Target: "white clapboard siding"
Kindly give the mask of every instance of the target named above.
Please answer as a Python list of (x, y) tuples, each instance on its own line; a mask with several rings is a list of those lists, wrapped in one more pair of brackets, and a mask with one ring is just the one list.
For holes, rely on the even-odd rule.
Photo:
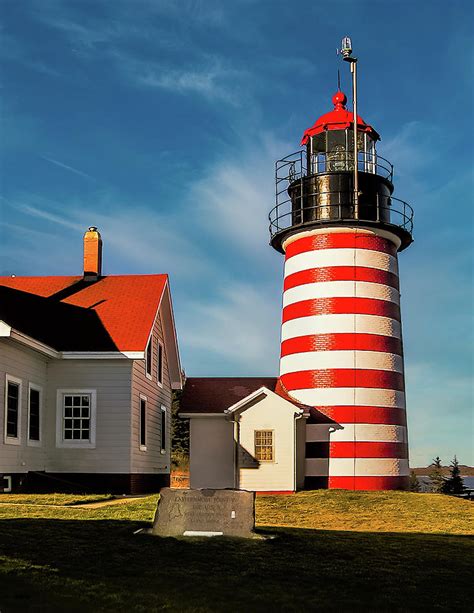
[[(44, 400), (46, 388), (47, 358), (43, 357), (38, 353), (22, 346), (11, 339), (1, 338), (0, 344), (0, 473), (6, 474), (26, 472), (26, 469), (40, 471), (45, 469), (45, 444), (43, 440), (40, 446), (27, 446), (28, 426), (28, 384), (32, 383), (43, 387), (42, 435), (44, 440), (45, 428), (45, 405)], [(19, 445), (5, 444), (5, 391), (6, 373), (21, 380), (20, 441)]]
[[(241, 413), (239, 429), (239, 469), (238, 473), (239, 481), (238, 486), (242, 489), (258, 491), (291, 491), (295, 487), (295, 407), (275, 394), (270, 394)], [(274, 462), (256, 462), (251, 460), (255, 457), (255, 444), (254, 440), (256, 430), (272, 430), (274, 443)]]
[[(48, 408), (46, 424), (46, 432), (49, 457), (45, 467), (48, 472), (81, 473), (130, 473), (130, 454), (131, 422), (130, 415), (132, 362), (128, 360), (102, 360), (51, 360), (48, 369)], [(56, 427), (57, 389), (89, 389), (96, 390), (97, 398), (96, 427), (96, 443), (94, 449), (56, 447)]]
[[(153, 330), (152, 379), (146, 377), (144, 360), (134, 360), (132, 373), (131, 422), (131, 473), (151, 474), (169, 473), (171, 460), (171, 412), (172, 394), (167, 355), (164, 340), (161, 312), (156, 320)], [(147, 402), (146, 451), (140, 449), (140, 395), (146, 396)], [(157, 375), (158, 343), (163, 346), (163, 383), (161, 388), (158, 384)], [(166, 424), (167, 428), (164, 454), (162, 453), (161, 434), (162, 404), (166, 409)]]

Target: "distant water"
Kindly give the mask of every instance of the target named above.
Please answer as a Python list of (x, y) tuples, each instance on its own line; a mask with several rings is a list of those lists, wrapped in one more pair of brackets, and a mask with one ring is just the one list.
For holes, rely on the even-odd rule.
[[(430, 480), (428, 476), (418, 476), (418, 479), (422, 488), (422, 491), (429, 491)], [(469, 489), (474, 489), (474, 476), (467, 476), (462, 478), (465, 486)]]
[(463, 477), (463, 481), (465, 486), (471, 489), (474, 489), (474, 476), (466, 476), (468, 477)]

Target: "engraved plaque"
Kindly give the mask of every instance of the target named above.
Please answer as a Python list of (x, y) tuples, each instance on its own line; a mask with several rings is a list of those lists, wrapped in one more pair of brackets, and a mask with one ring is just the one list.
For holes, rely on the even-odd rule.
[(215, 536), (220, 535), (245, 537), (249, 538), (254, 536), (255, 516), (255, 492), (238, 490), (201, 489), (203, 490), (165, 488), (161, 490), (151, 534), (162, 536)]

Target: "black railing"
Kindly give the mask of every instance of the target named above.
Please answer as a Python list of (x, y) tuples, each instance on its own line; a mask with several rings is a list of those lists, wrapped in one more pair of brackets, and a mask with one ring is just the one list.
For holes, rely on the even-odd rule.
[[(344, 150), (308, 155), (305, 150), (300, 150), (276, 162), (276, 205), (269, 214), (270, 232), (273, 244), (281, 243), (282, 235), (274, 241), (276, 235), (301, 226), (323, 225), (336, 221), (387, 225), (398, 232), (405, 246), (410, 243), (413, 229), (413, 210), (409, 204), (390, 195), (392, 191), (393, 167), (391, 163), (377, 154), (364, 151), (358, 153), (358, 170), (361, 174), (360, 178), (367, 187), (360, 195), (357, 209), (354, 205), (354, 195), (352, 189), (352, 178), (347, 176), (354, 169), (352, 152)], [(347, 178), (340, 184), (337, 174), (343, 172)], [(343, 189), (343, 184), (347, 184), (347, 189)], [(379, 181), (374, 177), (380, 177)]]
[(391, 196), (384, 205), (378, 203), (359, 205), (359, 216), (355, 219), (355, 208), (353, 204), (342, 203), (320, 204), (299, 209), (294, 207), (292, 201), (288, 200), (283, 204), (275, 206), (269, 214), (270, 226), (270, 233), (272, 238), (280, 232), (299, 226), (319, 224), (323, 225), (335, 221), (362, 223), (381, 223), (401, 229), (411, 235), (413, 231), (413, 209), (409, 204)]
[[(343, 150), (307, 155), (304, 149), (291, 154), (276, 162), (276, 184), (285, 181), (292, 182), (302, 177), (327, 172), (354, 171), (354, 156), (352, 151)], [(393, 176), (393, 165), (387, 160), (376, 153), (365, 151), (358, 151), (358, 171), (377, 175), (392, 182)]]

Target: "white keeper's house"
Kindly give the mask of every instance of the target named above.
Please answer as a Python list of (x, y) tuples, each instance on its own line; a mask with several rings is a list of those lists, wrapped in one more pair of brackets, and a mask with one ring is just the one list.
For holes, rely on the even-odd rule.
[(0, 404), (0, 492), (16, 491), (73, 490), (131, 493), (154, 491), (169, 484), (170, 464), (170, 435), (172, 390), (182, 388), (181, 371), (168, 276), (164, 274), (148, 275), (101, 275), (102, 241), (97, 228), (91, 227), (84, 235), (84, 272), (82, 276), (0, 277)]
[[(190, 487), (195, 488), (234, 488), (267, 493), (291, 493), (305, 486), (305, 452), (307, 423), (318, 422), (318, 412), (303, 405), (289, 396), (277, 378), (261, 377), (210, 378), (187, 378), (180, 402), (180, 417), (190, 419)], [(309, 426), (318, 429), (328, 440), (331, 421), (321, 415), (324, 424)]]

